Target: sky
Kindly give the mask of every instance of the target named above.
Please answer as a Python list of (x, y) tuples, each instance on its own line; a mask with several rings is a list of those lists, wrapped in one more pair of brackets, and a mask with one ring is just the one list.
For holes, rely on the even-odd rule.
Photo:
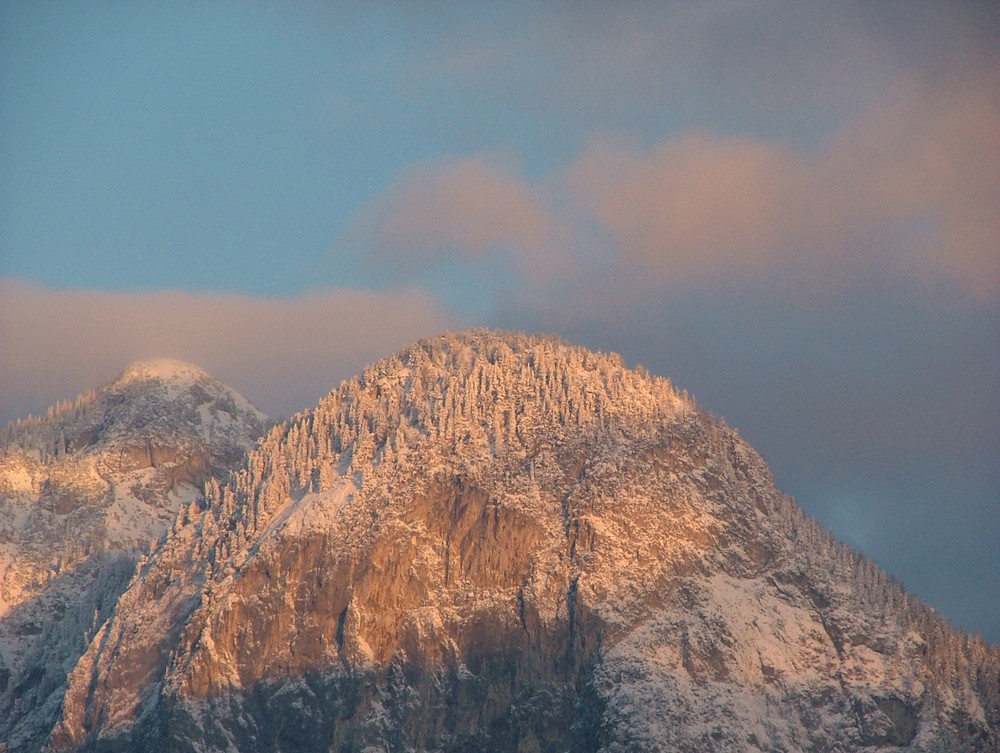
[(417, 338), (481, 325), (553, 333), (668, 377), (741, 433), (768, 461), (779, 487), (843, 540), (864, 552), (959, 626), (1000, 643), (1000, 8), (992, 2), (886, 0), (880, 3), (795, 1), (402, 3), (215, 1), (44, 3), (13, 0), (0, 4), (0, 425), (101, 384), (138, 358), (171, 357), (198, 363), (279, 418), (309, 407), (346, 377)]

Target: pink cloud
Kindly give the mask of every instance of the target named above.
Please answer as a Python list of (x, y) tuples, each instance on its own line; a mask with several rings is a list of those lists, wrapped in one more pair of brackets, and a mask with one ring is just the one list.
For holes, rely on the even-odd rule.
[(623, 261), (635, 265), (643, 279), (689, 281), (709, 275), (758, 273), (782, 258), (784, 249), (805, 232), (803, 214), (810, 187), (805, 165), (786, 149), (744, 138), (719, 138), (702, 133), (663, 141), (647, 151), (611, 137), (593, 141), (568, 172), (569, 189), (609, 233)]
[(615, 138), (595, 139), (566, 173), (569, 189), (609, 236), (623, 264), (633, 266), (644, 285), (700, 282), (744, 276), (751, 278), (781, 273), (832, 280), (874, 265), (897, 275), (926, 280), (947, 279), (980, 299), (1000, 294), (1000, 157), (1000, 78), (999, 74), (928, 86), (900, 85), (891, 100), (842, 132), (818, 153), (806, 156), (782, 145), (749, 138), (691, 134), (662, 141), (647, 149)]
[(544, 195), (534, 189), (497, 161), (483, 156), (423, 166), (401, 176), (391, 188), (364, 211), (356, 233), (377, 259), (403, 272), (451, 260), (475, 261), (497, 254), (509, 254), (516, 266), (535, 274), (554, 260), (556, 250), (552, 243), (554, 229)]
[(55, 290), (14, 279), (0, 280), (0, 423), (45, 409), (51, 403), (102, 383), (135, 359), (165, 356), (197, 363), (240, 391), (271, 415), (284, 415), (313, 406), (319, 398), (367, 364), (416, 339), (464, 325), (421, 292), (407, 291), (324, 290), (290, 299), (264, 299), (232, 294), (179, 292), (121, 293), (86, 290)]
[(508, 256), (523, 285), (516, 295), (530, 303), (559, 291), (571, 296), (606, 283), (639, 291), (781, 277), (811, 291), (830, 290), (874, 271), (920, 284), (944, 281), (984, 301), (1000, 294), (1000, 79), (1000, 73), (963, 71), (932, 81), (897, 81), (886, 98), (826, 142), (807, 151), (753, 137), (691, 132), (646, 146), (613, 135), (595, 136), (570, 165), (531, 185), (496, 160), (481, 156), (424, 166), (403, 176), (358, 219), (358, 242), (402, 276), (458, 260), (471, 266), (497, 254)]
[(887, 223), (925, 220), (934, 225), (937, 233), (925, 244), (912, 247), (910, 261), (916, 271), (925, 276), (942, 276), (952, 279), (980, 298), (994, 298), (1000, 291), (1000, 89), (1000, 67), (988, 66), (956, 80), (949, 78), (931, 83), (909, 80), (901, 82), (893, 99), (840, 139), (831, 158), (843, 164), (839, 179), (868, 202), (868, 207), (858, 207), (859, 213), (867, 209), (873, 219)]

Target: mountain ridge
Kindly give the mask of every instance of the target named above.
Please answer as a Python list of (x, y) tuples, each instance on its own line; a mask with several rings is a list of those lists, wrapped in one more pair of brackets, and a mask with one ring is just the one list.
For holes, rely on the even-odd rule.
[(317, 406), (273, 429), (227, 484), (209, 483), (204, 502), (185, 506), (165, 540), (143, 560), (113, 619), (106, 623), (72, 672), (60, 722), (49, 741), (54, 749), (287, 750), (563, 750), (996, 750), (1000, 715), (997, 648), (954, 631), (869, 561), (834, 540), (777, 490), (763, 461), (733, 430), (709, 418), (664, 379), (626, 368), (617, 356), (596, 354), (547, 337), (476, 331), (421, 341), (344, 382)]

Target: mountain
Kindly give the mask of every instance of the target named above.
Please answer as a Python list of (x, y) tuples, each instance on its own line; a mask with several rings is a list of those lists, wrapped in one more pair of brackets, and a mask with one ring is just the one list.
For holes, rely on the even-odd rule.
[(67, 674), (128, 583), (140, 554), (167, 531), (180, 507), (200, 497), (203, 483), (213, 476), (223, 477), (264, 431), (268, 419), (240, 395), (197, 367), (176, 361), (160, 360), (137, 363), (101, 388), (51, 408), (44, 417), (25, 420), (9, 426), (0, 446), (0, 739), (12, 750), (37, 749), (45, 740), (58, 715)]
[(553, 338), (477, 330), (419, 342), (345, 382), (314, 408), (271, 430), (227, 478), (208, 480), (204, 495), (182, 505), (169, 530), (143, 557), (109, 620), (95, 619), (93, 637), (69, 673), (64, 700), (47, 744), (52, 751), (483, 751), (981, 751), (1000, 751), (1000, 649), (957, 631), (867, 560), (834, 540), (777, 490), (762, 459), (733, 431), (663, 379)]

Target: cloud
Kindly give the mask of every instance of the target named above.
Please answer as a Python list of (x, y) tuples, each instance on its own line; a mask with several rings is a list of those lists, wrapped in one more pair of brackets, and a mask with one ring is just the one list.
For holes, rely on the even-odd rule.
[(540, 273), (543, 258), (552, 256), (552, 222), (543, 198), (499, 161), (482, 155), (412, 169), (398, 179), (391, 188), (363, 211), (350, 241), (364, 245), (376, 261), (398, 272), (410, 272), (445, 262), (482, 260), (495, 255), (509, 256), (517, 267), (532, 276)]
[(923, 281), (941, 277), (981, 298), (1000, 296), (1000, 140), (1000, 74), (930, 86), (901, 81), (892, 99), (836, 136), (819, 154), (805, 155), (781, 144), (742, 137), (725, 137), (699, 133), (666, 139), (647, 149), (613, 138), (596, 139), (569, 170), (568, 184), (611, 238), (624, 263), (634, 264), (643, 281), (710, 282), (713, 278), (797, 273), (804, 279), (820, 275), (825, 284), (875, 268)]
[(750, 136), (728, 136), (700, 130), (667, 137), (646, 146), (637, 138), (610, 133), (596, 134), (568, 164), (531, 184), (483, 154), (424, 166), (400, 177), (357, 221), (359, 244), (402, 278), (459, 261), (471, 268), (499, 256), (509, 260), (527, 294), (538, 298), (613, 278), (642, 291), (667, 291), (694, 284), (711, 289), (720, 281), (780, 278), (820, 295), (848, 288), (859, 278), (874, 274), (907, 279), (920, 286), (949, 285), (984, 301), (1000, 297), (1000, 118), (1000, 69), (964, 70), (928, 77), (900, 76), (883, 101), (810, 150)]
[(837, 141), (830, 157), (838, 168), (836, 185), (857, 195), (856, 217), (867, 211), (869, 222), (927, 222), (935, 231), (927, 244), (911, 249), (913, 263), (925, 274), (942, 274), (964, 285), (977, 296), (995, 298), (1000, 292), (1000, 192), (1000, 59), (979, 60), (981, 67), (963, 71), (961, 77), (949, 76), (929, 81), (902, 77), (891, 99)]
[(638, 281), (690, 281), (720, 274), (754, 274), (767, 271), (774, 263), (788, 260), (788, 247), (807, 237), (811, 187), (806, 164), (784, 148), (743, 138), (692, 134), (663, 141), (648, 150), (611, 138), (595, 140), (570, 169), (567, 180), (571, 190), (611, 238), (622, 262), (635, 266)]
[(940, 70), (956, 64), (982, 64), (982, 56), (998, 49), (1000, 15), (992, 3), (947, 0), (817, 3), (729, 0), (708, 3), (668, 2), (650, 3), (530, 2), (485, 13), (478, 5), (460, 9), (450, 5), (398, 14), (405, 38), (418, 40), (420, 54), (413, 55), (396, 84), (398, 96), (424, 102), (444, 91), (453, 102), (456, 90), (473, 103), (500, 103), (500, 107), (473, 106), (460, 113), (448, 112), (439, 125), (452, 137), (458, 132), (472, 144), (486, 130), (514, 135), (529, 121), (533, 148), (544, 142), (550, 152), (577, 150), (588, 133), (598, 129), (636, 129), (648, 136), (693, 125), (722, 127), (727, 132), (816, 144), (880, 100), (900, 70)]
[(196, 363), (240, 391), (267, 412), (278, 417), (313, 406), (318, 399), (367, 364), (416, 339), (463, 326), (462, 322), (424, 294), (414, 291), (323, 290), (289, 299), (256, 298), (233, 294), (170, 291), (127, 293), (86, 290), (56, 290), (9, 278), (0, 278), (0, 423), (44, 410), (48, 405), (106, 381), (136, 358), (171, 357)]

